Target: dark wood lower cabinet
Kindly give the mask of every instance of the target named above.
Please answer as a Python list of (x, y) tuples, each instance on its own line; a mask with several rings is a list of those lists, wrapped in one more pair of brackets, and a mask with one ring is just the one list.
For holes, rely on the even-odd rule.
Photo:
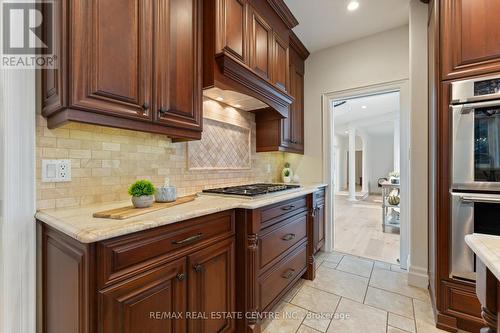
[(326, 221), (325, 200), (325, 188), (322, 188), (314, 193), (313, 198), (313, 215), (312, 213), (313, 221), (313, 250), (316, 254), (323, 246), (325, 242), (325, 225)]
[(188, 321), (188, 332), (234, 332), (235, 328), (234, 320), (229, 319), (227, 313), (233, 313), (235, 310), (235, 296), (234, 245), (234, 240), (231, 238), (205, 249), (197, 252), (188, 257), (189, 272), (189, 294), (188, 299), (189, 309), (195, 314), (202, 314), (211, 316), (207, 319), (199, 319), (193, 318)]
[(42, 241), (43, 333), (233, 333), (261, 333), (261, 313), (272, 310), (301, 277), (314, 279), (314, 258), (312, 245), (313, 213), (313, 193), (253, 210), (242, 209), (221, 212), (89, 244), (83, 244), (41, 222)]
[(161, 266), (151, 271), (109, 288), (99, 291), (99, 332), (106, 333), (124, 333), (143, 332), (152, 333), (185, 332), (186, 328), (186, 317), (175, 318), (176, 313), (185, 313), (187, 309), (186, 286), (187, 281), (186, 262), (184, 258)]

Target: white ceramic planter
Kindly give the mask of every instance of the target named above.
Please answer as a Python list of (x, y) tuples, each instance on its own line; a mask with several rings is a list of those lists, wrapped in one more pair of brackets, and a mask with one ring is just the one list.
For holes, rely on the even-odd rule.
[(288, 177), (284, 176), (283, 177), (283, 182), (285, 183), (289, 183), (291, 182), (291, 178), (289, 175)]
[(136, 197), (132, 197), (132, 202), (135, 208), (146, 208), (152, 206), (152, 203), (153, 205), (155, 199), (153, 195), (142, 195), (144, 196)]

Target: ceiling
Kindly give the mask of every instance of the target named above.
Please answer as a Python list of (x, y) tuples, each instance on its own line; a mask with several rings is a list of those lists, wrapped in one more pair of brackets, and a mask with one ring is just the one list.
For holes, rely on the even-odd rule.
[(350, 0), (284, 0), (299, 22), (298, 26), (293, 29), (297, 35), (306, 46), (310, 53), (336, 45), (408, 24), (409, 20), (409, 0), (358, 0), (360, 8), (351, 12), (346, 9)]
[(334, 126), (336, 135), (347, 135), (346, 132), (351, 125), (368, 135), (391, 135), (394, 131), (394, 120), (399, 116), (400, 102), (399, 92), (393, 92), (384, 94), (374, 95), (344, 100), (347, 102), (334, 108)]

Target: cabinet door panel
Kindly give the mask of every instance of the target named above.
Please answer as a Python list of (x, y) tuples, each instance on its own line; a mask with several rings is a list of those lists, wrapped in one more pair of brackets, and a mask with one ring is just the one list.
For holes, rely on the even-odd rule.
[(254, 11), (251, 12), (251, 45), (250, 49), (251, 55), (251, 66), (254, 71), (262, 77), (268, 80), (270, 79), (271, 67), (271, 53), (272, 33), (271, 28), (265, 21), (265, 20)]
[(442, 2), (443, 35), (443, 79), (448, 79), (468, 76), (496, 71), (500, 70), (500, 31), (497, 26), (500, 19), (500, 1), (482, 0), (447, 0)]
[[(106, 333), (147, 333), (186, 332), (185, 318), (186, 306), (186, 275), (185, 258), (162, 266), (149, 272), (99, 292), (100, 316), (99, 323), (100, 327), (99, 332)], [(178, 318), (174, 318), (178, 314), (183, 314)], [(166, 316), (173, 314), (170, 319)]]
[(155, 71), (156, 75), (155, 82), (156, 91), (155, 114), (154, 120), (174, 127), (197, 130), (201, 130), (202, 109), (201, 82), (201, 18), (202, 0), (156, 0), (155, 41)]
[(81, 109), (131, 118), (150, 119), (152, 58), (152, 28), (151, 24), (152, 12), (151, 1), (125, 0), (97, 0), (87, 1), (79, 0), (74, 3), (74, 12), (75, 17), (72, 28), (72, 41), (74, 45), (72, 56), (72, 66), (74, 75), (72, 94), (72, 107)]
[(299, 148), (303, 149), (304, 141), (303, 137), (304, 125), (304, 78), (303, 74), (294, 67), (294, 71), (291, 73), (294, 77), (293, 82), (294, 91), (292, 95), (295, 99), (290, 108), (293, 109), (292, 116), (292, 139), (294, 144)]
[(188, 257), (188, 263), (190, 268), (189, 289), (189, 299), (188, 303), (189, 311), (195, 313), (202, 313), (209, 317), (208, 319), (189, 320), (188, 325), (188, 331), (193, 333), (198, 332), (203, 333), (234, 332), (235, 327), (234, 320), (216, 317), (212, 317), (210, 313), (219, 313), (221, 314), (234, 311), (235, 307), (234, 282), (235, 281), (234, 262), (234, 240), (231, 238), (200, 251)]
[(222, 49), (226, 50), (232, 55), (244, 62), (246, 62), (246, 39), (247, 35), (246, 22), (246, 2), (241, 0), (219, 0), (220, 12), (223, 16), (221, 19), (220, 27), (221, 31), (219, 36), (221, 45), (219, 48), (222, 52)]
[(277, 34), (274, 34), (273, 39), (273, 60), (272, 64), (273, 72), (272, 82), (282, 90), (287, 91), (288, 89), (289, 63), (288, 44), (283, 41)]

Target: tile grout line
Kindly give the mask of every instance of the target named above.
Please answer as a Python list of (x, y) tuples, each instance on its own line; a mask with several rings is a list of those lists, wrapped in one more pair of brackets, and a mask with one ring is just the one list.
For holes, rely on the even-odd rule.
[(374, 268), (374, 262), (372, 262), (372, 267), (370, 273), (370, 275), (368, 279), (367, 286), (365, 292), (365, 294), (363, 300), (363, 304), (365, 304), (367, 294), (368, 290), (368, 289), (370, 286), (370, 284)]
[(331, 319), (329, 324), (326, 330), (326, 332), (328, 332), (330, 327), (335, 319), (335, 314), (336, 314), (341, 302), (344, 297), (340, 297), (340, 298), (334, 311), (334, 317)]

